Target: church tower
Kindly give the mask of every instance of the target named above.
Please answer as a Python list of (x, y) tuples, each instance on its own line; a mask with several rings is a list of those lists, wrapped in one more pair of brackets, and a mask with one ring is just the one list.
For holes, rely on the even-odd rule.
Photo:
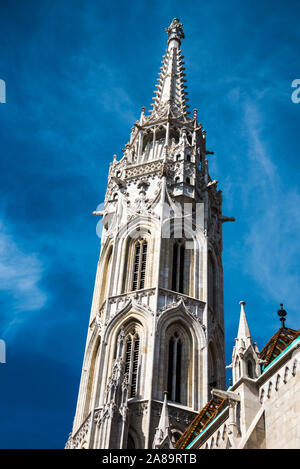
[(209, 399), (212, 387), (223, 389), (225, 385), (225, 368), (222, 251), (222, 222), (235, 220), (222, 215), (222, 193), (209, 175), (206, 145), (206, 133), (198, 119), (196, 109), (191, 117), (188, 111), (184, 62), (181, 50), (181, 42), (184, 37), (182, 26), (178, 19), (174, 19), (166, 31), (168, 35), (168, 47), (163, 58), (152, 109), (147, 116), (144, 107), (138, 120), (131, 129), (130, 139), (123, 150), (123, 156), (118, 162), (116, 155), (110, 165), (104, 210), (93, 213), (102, 217), (103, 228), (101, 244), (77, 406), (73, 429), (66, 448), (146, 448), (159, 447), (161, 441), (170, 448)]

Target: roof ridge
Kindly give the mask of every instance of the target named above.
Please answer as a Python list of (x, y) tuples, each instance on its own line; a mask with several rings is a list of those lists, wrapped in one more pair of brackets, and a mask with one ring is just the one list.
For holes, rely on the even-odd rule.
[[(265, 360), (265, 366), (269, 365), (276, 357), (280, 353), (297, 338), (300, 334), (300, 329), (296, 330), (289, 328), (284, 327), (279, 329), (270, 339), (260, 352), (259, 357)], [(276, 351), (276, 347), (279, 349)], [(282, 340), (285, 338), (287, 340)]]

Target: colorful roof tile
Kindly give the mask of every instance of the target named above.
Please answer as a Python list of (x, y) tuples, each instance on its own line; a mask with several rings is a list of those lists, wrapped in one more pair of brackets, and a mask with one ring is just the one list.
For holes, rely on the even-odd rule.
[(260, 358), (266, 361), (265, 362), (264, 366), (268, 365), (296, 339), (300, 334), (300, 329), (297, 331), (286, 327), (282, 327), (274, 334), (265, 346), (260, 353)]
[(226, 406), (227, 404), (225, 400), (217, 397), (213, 397), (205, 406), (195, 418), (176, 443), (175, 448), (178, 449), (184, 449), (209, 425)]

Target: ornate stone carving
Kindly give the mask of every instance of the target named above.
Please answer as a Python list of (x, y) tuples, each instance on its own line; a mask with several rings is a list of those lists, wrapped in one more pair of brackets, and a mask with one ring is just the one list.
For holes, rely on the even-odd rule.
[[(197, 414), (196, 412), (192, 412), (188, 410), (179, 410), (169, 405), (168, 407), (168, 411), (170, 423), (176, 426), (176, 423), (179, 423), (185, 426), (188, 426), (194, 419)], [(153, 402), (152, 405), (153, 410), (154, 414), (160, 417), (162, 408), (162, 404), (157, 402)]]
[(89, 415), (85, 421), (75, 434), (73, 437), (71, 441), (71, 447), (74, 448), (80, 448), (82, 443), (86, 437), (90, 429), (91, 423), (91, 414), (89, 414)]

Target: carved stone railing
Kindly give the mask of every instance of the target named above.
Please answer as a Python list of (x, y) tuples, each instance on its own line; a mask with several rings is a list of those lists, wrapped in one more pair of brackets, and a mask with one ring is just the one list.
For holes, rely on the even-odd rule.
[[(179, 423), (184, 427), (188, 427), (198, 414), (198, 412), (183, 406), (177, 404), (175, 405), (169, 402), (168, 403), (168, 411), (170, 423), (174, 426)], [(160, 417), (162, 408), (163, 406), (163, 402), (155, 400), (153, 400), (152, 403), (153, 414)]]
[(126, 171), (125, 178), (127, 179), (134, 178), (161, 171), (163, 164), (163, 159), (157, 159), (145, 163), (145, 162), (134, 165), (128, 166), (125, 171)]
[(182, 304), (185, 311), (195, 319), (202, 323), (203, 313), (205, 306), (204, 302), (188, 295), (163, 288), (158, 288), (158, 303), (156, 303), (156, 298), (157, 288), (148, 288), (145, 289), (133, 291), (109, 297), (99, 310), (98, 317), (101, 318), (103, 313), (106, 308), (106, 323), (124, 309), (132, 302), (144, 308), (153, 314), (159, 315), (171, 307), (176, 307)]
[(155, 311), (155, 306), (154, 301), (156, 288), (146, 288), (148, 289), (138, 290), (110, 297), (107, 300), (107, 318), (112, 318), (126, 307), (126, 306), (130, 301), (134, 301), (135, 303), (140, 305), (150, 311)]

